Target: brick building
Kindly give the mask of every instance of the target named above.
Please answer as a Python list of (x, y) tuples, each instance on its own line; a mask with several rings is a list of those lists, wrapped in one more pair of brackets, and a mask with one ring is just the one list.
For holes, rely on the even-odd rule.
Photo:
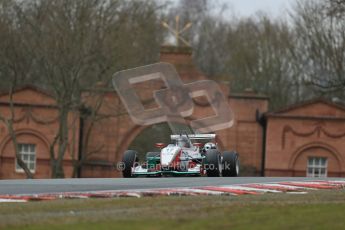
[[(13, 121), (13, 125), (19, 146), (19, 150), (22, 156), (23, 161), (27, 163), (29, 169), (34, 174), (34, 178), (50, 178), (51, 174), (50, 161), (50, 146), (55, 136), (59, 124), (58, 119), (58, 110), (54, 98), (48, 93), (40, 89), (33, 86), (25, 86), (16, 90), (13, 95), (14, 114)], [(14, 147), (6, 125), (0, 121), (0, 178), (25, 178), (24, 172), (16, 163)], [(0, 96), (0, 115), (11, 119), (11, 113), (8, 93), (2, 93)], [(66, 177), (71, 177), (73, 169), (71, 159), (71, 147), (65, 155), (64, 162), (65, 173)], [(69, 114), (69, 121), (72, 122), (74, 114)], [(73, 152), (78, 152), (77, 145), (75, 145)], [(70, 130), (69, 136), (72, 137), (72, 130)], [(79, 124), (77, 123), (75, 128), (79, 129)], [(76, 143), (78, 143), (78, 136), (76, 136)]]
[(322, 99), (316, 99), (288, 107), (282, 110), (269, 113), (266, 115), (267, 121), (266, 151), (265, 162), (265, 176), (320, 176), (341, 177), (345, 176), (345, 107)]
[[(345, 129), (345, 107), (319, 99), (288, 107), (282, 110), (272, 112), (268, 112), (268, 98), (249, 91), (239, 94), (229, 94), (226, 85), (219, 84), (227, 97), (229, 105), (235, 114), (235, 121), (233, 127), (218, 131), (218, 144), (223, 149), (236, 149), (240, 155), (242, 171), (247, 175), (258, 176), (264, 174), (269, 176), (345, 176), (345, 153), (344, 149)], [(121, 101), (113, 89), (106, 90), (100, 83), (98, 92), (85, 92), (83, 96), (86, 108), (92, 108), (100, 98), (101, 102), (98, 112), (104, 119), (97, 119), (97, 124), (90, 117), (82, 119), (77, 125), (78, 132), (71, 132), (69, 136), (76, 135), (74, 144), (69, 147), (76, 156), (72, 157), (72, 152), (65, 154), (64, 164), (66, 177), (70, 177), (73, 171), (72, 160), (84, 156), (86, 160), (80, 172), (80, 177), (120, 177), (120, 173), (114, 169), (114, 163), (120, 161), (123, 153), (143, 131), (153, 127), (147, 126), (140, 126), (133, 123), (128, 115), (121, 112)], [(15, 127), (21, 152), (28, 164), (32, 166), (35, 178), (46, 178), (50, 176), (49, 147), (54, 137), (57, 125), (57, 110), (54, 99), (47, 93), (34, 87), (25, 87), (16, 91), (14, 95), (15, 107)], [(196, 69), (193, 63), (191, 48), (162, 47), (160, 61), (173, 64), (184, 83), (207, 78)], [(23, 178), (24, 174), (16, 166), (13, 148), (5, 126), (0, 121), (0, 178)], [(145, 108), (153, 108), (155, 104), (152, 98), (152, 90), (162, 88), (162, 82), (151, 81), (143, 86), (137, 85), (140, 97), (145, 103)], [(213, 114), (212, 110), (203, 97), (194, 99), (195, 109), (188, 121), (201, 118)], [(9, 114), (8, 94), (0, 94), (0, 112)], [(70, 114), (71, 118), (78, 114)]]

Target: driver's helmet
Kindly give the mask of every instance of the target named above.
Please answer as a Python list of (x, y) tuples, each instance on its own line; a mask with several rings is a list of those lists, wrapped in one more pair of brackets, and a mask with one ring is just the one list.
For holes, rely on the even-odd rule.
[(180, 137), (176, 139), (176, 145), (180, 147), (188, 147), (188, 139), (186, 137), (180, 136)]
[(205, 152), (211, 149), (216, 149), (216, 145), (214, 143), (210, 142), (206, 143), (204, 146), (204, 150)]

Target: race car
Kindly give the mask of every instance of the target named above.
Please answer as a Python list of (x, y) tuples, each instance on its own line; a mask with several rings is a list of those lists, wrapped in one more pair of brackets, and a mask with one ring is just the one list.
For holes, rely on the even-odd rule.
[(178, 135), (171, 135), (171, 144), (167, 145), (163, 143), (156, 143), (155, 146), (161, 151), (151, 152), (147, 153), (144, 163), (139, 163), (138, 154), (135, 150), (128, 150), (124, 153), (123, 160), (123, 168), (122, 173), (125, 178), (144, 176), (201, 176), (206, 175), (210, 177), (217, 177), (221, 176), (226, 177), (235, 177), (239, 175), (239, 155), (234, 151), (224, 151), (222, 155), (215, 142), (216, 134), (182, 134)]

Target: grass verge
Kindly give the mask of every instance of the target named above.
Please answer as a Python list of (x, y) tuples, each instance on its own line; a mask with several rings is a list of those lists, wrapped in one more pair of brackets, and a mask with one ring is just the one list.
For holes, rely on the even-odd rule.
[(43, 202), (15, 203), (0, 203), (0, 228), (13, 229), (117, 229), (125, 230), (130, 229), (175, 229), (249, 229), (345, 229), (345, 221), (343, 217), (345, 213), (345, 190), (334, 190), (332, 191), (315, 191), (308, 194), (273, 194), (238, 196), (205, 196), (161, 197), (97, 199), (62, 200)]

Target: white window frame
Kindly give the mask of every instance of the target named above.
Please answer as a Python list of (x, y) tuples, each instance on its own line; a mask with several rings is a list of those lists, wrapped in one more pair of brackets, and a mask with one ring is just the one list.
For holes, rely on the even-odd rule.
[[(19, 143), (18, 145), (19, 153), (22, 159), (29, 169), (31, 173), (35, 173), (36, 169), (36, 145), (34, 144), (23, 143)], [(18, 164), (17, 158), (15, 158), (15, 171), (21, 173), (25, 172), (24, 171)]]
[[(307, 175), (307, 177), (327, 177), (328, 171), (328, 159), (327, 157), (311, 156), (309, 158), (308, 156), (307, 167), (307, 171), (306, 169)], [(324, 173), (321, 172), (324, 171)]]

